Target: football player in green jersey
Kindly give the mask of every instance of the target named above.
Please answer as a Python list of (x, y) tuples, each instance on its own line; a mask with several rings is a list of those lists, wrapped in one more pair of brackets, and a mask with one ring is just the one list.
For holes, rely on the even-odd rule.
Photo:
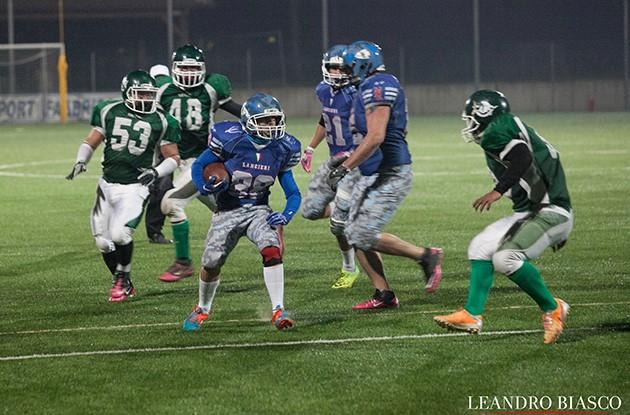
[(234, 102), (231, 97), (231, 85), (229, 79), (224, 75), (206, 72), (204, 52), (194, 45), (187, 44), (175, 50), (172, 61), (171, 79), (160, 86), (157, 95), (158, 101), (162, 108), (179, 121), (182, 129), (182, 139), (178, 147), (182, 159), (178, 175), (174, 181), (174, 187), (165, 194), (161, 204), (162, 212), (168, 216), (172, 225), (176, 257), (174, 263), (159, 277), (162, 282), (173, 282), (191, 276), (194, 272), (190, 255), (189, 242), (189, 223), (184, 209), (196, 197), (211, 210), (217, 209), (213, 195), (203, 196), (199, 194), (191, 178), (190, 168), (195, 159), (207, 148), (209, 131), (213, 124), (214, 113), (220, 108), (240, 118), (241, 105)]
[[(80, 146), (73, 169), (66, 178), (71, 180), (84, 171), (94, 152), (100, 144), (104, 143), (102, 167), (103, 173), (98, 182), (95, 204), (91, 213), (91, 224), (93, 237), (113, 278), (109, 301), (120, 302), (134, 295), (135, 290), (130, 277), (133, 244), (132, 235), (141, 218), (145, 201), (149, 194), (149, 187), (157, 178), (169, 175), (177, 168), (180, 158), (177, 145), (180, 139), (180, 128), (177, 120), (157, 108), (155, 80), (145, 71), (135, 70), (124, 77), (121, 84), (122, 100), (103, 101), (94, 107), (91, 122), (92, 130)], [(154, 159), (159, 148), (164, 161), (154, 166)]]
[(473, 141), (480, 145), (485, 154), (486, 163), (495, 180), (495, 188), (473, 202), (473, 208), (480, 212), (490, 209), (491, 205), (503, 196), (511, 198), (514, 214), (490, 224), (470, 242), (468, 256), (471, 265), (469, 294), (464, 308), (449, 315), (433, 317), (437, 323), (446, 328), (478, 333), (482, 326), (482, 315), (493, 280), (494, 270), (506, 275), (537, 303), (543, 312), (544, 344), (554, 343), (563, 331), (569, 307), (563, 300), (554, 297), (546, 287), (539, 271), (530, 261), (540, 256), (548, 246), (556, 250), (565, 245), (573, 226), (573, 213), (564, 173), (558, 151), (547, 141), (518, 117), (511, 113), (509, 103), (501, 92), (490, 90), (478, 90), (467, 101), (462, 117), (467, 125), (461, 132), (466, 141)]

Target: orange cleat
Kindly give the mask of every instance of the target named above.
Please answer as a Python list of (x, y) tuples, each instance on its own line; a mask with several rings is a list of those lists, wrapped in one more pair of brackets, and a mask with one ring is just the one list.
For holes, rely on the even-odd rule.
[(435, 322), (442, 327), (452, 330), (465, 331), (472, 334), (478, 334), (482, 328), (482, 316), (472, 316), (469, 312), (462, 308), (452, 314), (434, 317)]
[(543, 314), (542, 317), (544, 332), (544, 344), (552, 344), (556, 342), (563, 330), (570, 307), (567, 303), (556, 297), (557, 305), (555, 310)]

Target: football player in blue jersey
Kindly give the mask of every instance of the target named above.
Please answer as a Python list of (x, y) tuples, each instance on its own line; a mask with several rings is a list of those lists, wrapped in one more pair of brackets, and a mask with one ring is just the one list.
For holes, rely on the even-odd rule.
[(371, 299), (355, 305), (353, 309), (397, 308), (399, 303), (385, 276), (381, 253), (411, 258), (417, 262), (423, 270), (426, 283), (425, 288), (427, 292), (435, 292), (441, 279), (442, 249), (429, 247), (425, 248), (413, 245), (391, 234), (381, 231), (411, 189), (412, 176), (411, 159), (406, 140), (407, 114), (405, 93), (396, 77), (385, 72), (381, 48), (372, 42), (359, 41), (350, 45), (344, 54), (344, 63), (352, 69), (351, 80), (359, 85), (353, 108), (353, 128), (361, 137), (361, 143), (347, 159), (341, 159), (328, 175), (328, 183), (333, 189), (354, 167), (359, 167), (362, 176), (355, 188), (352, 199), (356, 201), (352, 206), (345, 230), (348, 240), (357, 250), (357, 256), (364, 271), (368, 274), (376, 291)]
[[(290, 328), (295, 324), (284, 309), (284, 283), (282, 226), (287, 225), (298, 210), (301, 202), (301, 195), (290, 169), (300, 162), (300, 141), (286, 133), (285, 115), (277, 99), (267, 94), (257, 93), (248, 99), (242, 106), (240, 122), (222, 122), (214, 125), (210, 132), (209, 146), (192, 165), (192, 178), (200, 194), (214, 194), (217, 201), (217, 212), (213, 215), (202, 259), (202, 267), (200, 273), (198, 304), (184, 322), (183, 327), (186, 331), (198, 330), (203, 322), (209, 317), (213, 299), (219, 284), (221, 268), (241, 237), (245, 236), (256, 245), (262, 255), (264, 279), (272, 305), (272, 322), (278, 330)], [(277, 178), (286, 195), (286, 206), (282, 212), (273, 212), (268, 203), (270, 189)], [(230, 176), (220, 182), (216, 176), (205, 179), (202, 174), (206, 165), (221, 161)]]
[(335, 45), (323, 54), (322, 65), (323, 81), (316, 86), (316, 94), (322, 105), (322, 114), (311, 142), (304, 151), (301, 161), (302, 166), (307, 173), (311, 173), (313, 152), (325, 138), (327, 142), (330, 156), (328, 160), (321, 165), (310, 182), (307, 194), (302, 207), (302, 214), (306, 219), (315, 220), (330, 217), (330, 230), (337, 239), (343, 261), (341, 272), (331, 288), (351, 288), (359, 275), (355, 262), (354, 248), (349, 244), (344, 234), (344, 230), (350, 209), (352, 189), (360, 176), (358, 169), (354, 169), (340, 181), (335, 193), (326, 182), (331, 169), (331, 165), (337, 157), (349, 154), (356, 147), (350, 127), (349, 120), (356, 89), (350, 82), (349, 68), (343, 62), (343, 55), (348, 45)]

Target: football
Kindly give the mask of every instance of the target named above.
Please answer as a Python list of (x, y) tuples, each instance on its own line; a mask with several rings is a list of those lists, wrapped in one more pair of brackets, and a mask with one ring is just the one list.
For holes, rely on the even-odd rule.
[(218, 183), (229, 177), (228, 176), (228, 173), (223, 163), (219, 162), (215, 162), (208, 165), (204, 168), (203, 173), (204, 180), (207, 181), (210, 177), (215, 176), (217, 177), (217, 183)]

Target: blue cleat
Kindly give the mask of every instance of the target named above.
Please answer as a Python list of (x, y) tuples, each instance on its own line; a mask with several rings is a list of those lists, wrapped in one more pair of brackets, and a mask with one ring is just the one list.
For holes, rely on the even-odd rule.
[(200, 329), (203, 322), (209, 317), (209, 313), (204, 313), (200, 307), (195, 307), (193, 311), (189, 315), (186, 319), (183, 324), (183, 329), (186, 331), (196, 331)]

